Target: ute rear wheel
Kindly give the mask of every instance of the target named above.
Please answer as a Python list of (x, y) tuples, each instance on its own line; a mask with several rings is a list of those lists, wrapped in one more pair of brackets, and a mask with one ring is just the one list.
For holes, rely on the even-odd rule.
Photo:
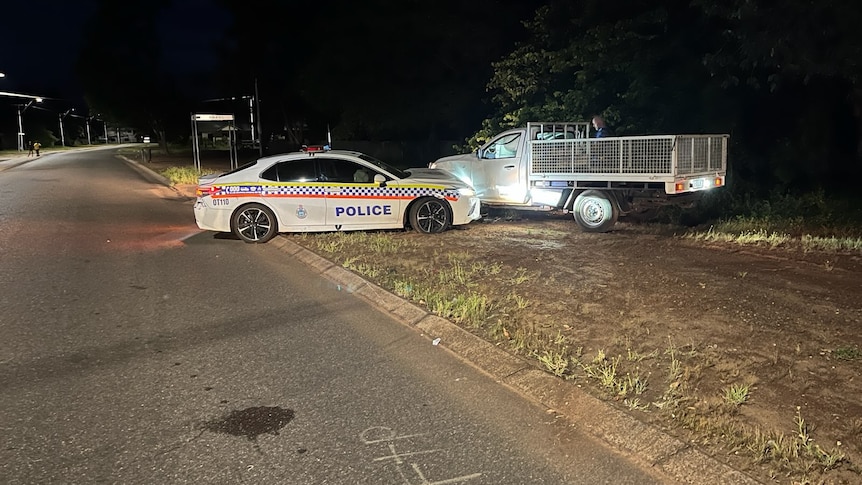
[(246, 243), (265, 243), (274, 237), (277, 233), (277, 222), (274, 213), (267, 207), (260, 204), (253, 203), (241, 207), (232, 215), (231, 222), (231, 226), (234, 234)]
[(446, 201), (432, 197), (425, 197), (416, 201), (411, 207), (409, 213), (409, 221), (412, 228), (417, 231), (426, 234), (431, 234), (443, 232), (451, 225), (453, 216), (451, 209)]
[(573, 210), (574, 219), (583, 230), (587, 232), (606, 232), (610, 230), (617, 221), (619, 214), (619, 210), (616, 203), (609, 195), (604, 192), (596, 190), (588, 190), (578, 195), (574, 203)]

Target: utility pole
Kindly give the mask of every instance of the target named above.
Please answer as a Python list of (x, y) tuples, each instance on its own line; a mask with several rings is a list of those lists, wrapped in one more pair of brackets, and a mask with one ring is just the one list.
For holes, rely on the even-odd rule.
[(260, 102), (258, 90), (258, 80), (255, 76), (255, 80), (254, 103), (257, 111), (258, 129), (258, 138), (259, 156), (263, 158), (263, 135), (262, 122), (260, 114)]
[(61, 146), (65, 146), (64, 126), (63, 122), (64, 118), (74, 111), (74, 108), (70, 108), (65, 112), (61, 114), (57, 115), (59, 116), (59, 122), (61, 138)]
[(24, 151), (24, 138), (25, 134), (23, 129), (22, 114), (35, 102), (41, 102), (43, 98), (39, 97), (33, 97), (28, 103), (24, 104), (20, 104), (16, 105), (17, 107), (18, 135), (18, 151)]

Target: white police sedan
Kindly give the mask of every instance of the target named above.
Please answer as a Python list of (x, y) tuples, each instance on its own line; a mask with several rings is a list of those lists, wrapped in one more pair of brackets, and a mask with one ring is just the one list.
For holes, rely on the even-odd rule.
[(355, 230), (411, 228), (421, 233), (439, 233), (454, 225), (464, 225), (480, 218), (480, 202), (470, 186), (442, 170), (422, 168), (401, 170), (360, 152), (330, 150), (325, 147), (310, 147), (300, 152), (264, 157), (227, 173), (200, 177), (194, 209), (196, 223), (201, 229), (220, 232), (232, 232), (244, 242), (262, 244), (281, 232), (351, 231)]

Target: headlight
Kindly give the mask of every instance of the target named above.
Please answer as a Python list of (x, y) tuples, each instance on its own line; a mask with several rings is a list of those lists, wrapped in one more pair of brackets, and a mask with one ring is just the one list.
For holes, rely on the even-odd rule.
[(431, 162), (428, 164), (428, 168), (435, 169), (436, 167), (436, 162)]
[(467, 197), (472, 197), (476, 195), (476, 193), (474, 189), (467, 187), (463, 188), (459, 188), (458, 191), (460, 195)]

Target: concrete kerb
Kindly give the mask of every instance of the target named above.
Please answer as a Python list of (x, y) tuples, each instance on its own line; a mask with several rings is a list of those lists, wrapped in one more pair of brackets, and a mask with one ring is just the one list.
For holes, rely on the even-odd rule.
[[(399, 321), (415, 328), (431, 340), (438, 338), (442, 348), (465, 360), (526, 397), (552, 410), (594, 437), (645, 465), (659, 469), (664, 475), (681, 483), (710, 483), (734, 485), (756, 485), (760, 482), (646, 423), (640, 421), (581, 390), (577, 385), (554, 376), (476, 336), (448, 320), (436, 316), (289, 240), (289, 236), (279, 236), (269, 243), (313, 268), (345, 291), (349, 291), (390, 314)], [(135, 161), (126, 159), (130, 164), (144, 171), (152, 171)]]
[(28, 162), (37, 160), (43, 158), (46, 154), (38, 157), (24, 156), (5, 157), (2, 159), (0, 159), (0, 172), (9, 169), (13, 168)]

